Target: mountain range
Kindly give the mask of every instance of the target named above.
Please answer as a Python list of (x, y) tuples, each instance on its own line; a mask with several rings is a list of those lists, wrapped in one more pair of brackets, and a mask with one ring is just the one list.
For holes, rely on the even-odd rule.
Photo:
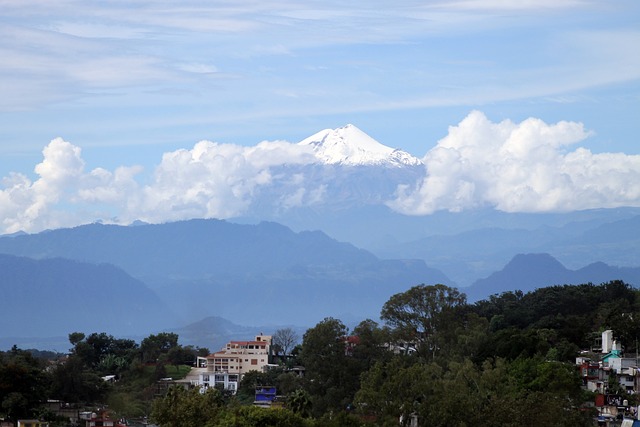
[(499, 271), (493, 273), (487, 277), (476, 281), (470, 286), (463, 289), (471, 303), (486, 298), (491, 295), (514, 290), (531, 291), (539, 288), (556, 285), (593, 283), (598, 284), (614, 280), (620, 280), (640, 287), (640, 267), (620, 267), (610, 266), (602, 262), (593, 263), (576, 270), (572, 270), (567, 268), (549, 254), (519, 254), (513, 257), (506, 266)]
[[(326, 316), (338, 317), (350, 325), (368, 317), (376, 319), (384, 302), (392, 295), (420, 283), (458, 286), (474, 300), (508, 290), (527, 290), (555, 284), (595, 282), (621, 279), (640, 286), (640, 208), (597, 209), (564, 213), (508, 213), (487, 209), (459, 212), (439, 212), (425, 216), (405, 216), (391, 210), (386, 204), (401, 186), (412, 188), (426, 175), (422, 161), (401, 150), (383, 146), (352, 125), (333, 130), (327, 129), (299, 142), (313, 152), (317, 162), (276, 166), (271, 171), (273, 182), (256, 192), (245, 215), (227, 220), (195, 219), (159, 224), (134, 223), (128, 226), (96, 223), (32, 234), (20, 233), (0, 237), (0, 297), (4, 304), (0, 330), (0, 346), (9, 341), (30, 343), (38, 335), (42, 341), (77, 330), (141, 336), (161, 330), (175, 330), (197, 345), (208, 346), (206, 341), (219, 342), (234, 333), (272, 332), (279, 325), (311, 326)], [(300, 180), (305, 182), (304, 192), (297, 192)]]
[(108, 263), (122, 269), (154, 290), (186, 323), (214, 314), (249, 324), (283, 323), (301, 322), (305, 324), (314, 323), (326, 315), (372, 316), (376, 314), (389, 296), (406, 288), (407, 283), (436, 282), (453, 284), (442, 272), (429, 268), (422, 260), (382, 260), (370, 253), (347, 243), (339, 242), (318, 231), (296, 233), (279, 224), (264, 222), (256, 225), (236, 224), (219, 220), (191, 220), (157, 225), (120, 226), (95, 224), (34, 234), (0, 238), (0, 252), (39, 259), (63, 258), (92, 263)]
[[(219, 330), (221, 322), (202, 321), (208, 318), (223, 318), (239, 325), (259, 325), (246, 329), (272, 331), (279, 325), (312, 325), (326, 316), (334, 316), (350, 324), (366, 318), (377, 318), (382, 305), (392, 295), (419, 283), (456, 285), (443, 273), (430, 267), (422, 260), (385, 260), (347, 243), (339, 242), (318, 231), (297, 233), (282, 225), (266, 222), (256, 225), (238, 224), (217, 220), (192, 220), (156, 225), (121, 226), (94, 224), (33, 234), (0, 237), (0, 252), (12, 255), (0, 255), (0, 297), (8, 303), (0, 327), (4, 337), (64, 336), (72, 331), (107, 331), (111, 333), (142, 336), (163, 329), (177, 330), (193, 343), (206, 347), (207, 340), (221, 341), (230, 335)], [(518, 289), (525, 291), (556, 284), (599, 282), (621, 279), (635, 285), (640, 284), (640, 268), (620, 268), (599, 262), (572, 271), (548, 254), (518, 254), (502, 269), (462, 289), (474, 301), (502, 291)]]
[(349, 242), (384, 259), (422, 259), (431, 267), (441, 270), (460, 286), (469, 286), (480, 277), (484, 277), (499, 269), (517, 253), (549, 253), (568, 267), (577, 269), (598, 261), (617, 266), (637, 266), (640, 259), (640, 208), (632, 207), (544, 213), (508, 213), (485, 207), (460, 212), (438, 211), (428, 215), (417, 216), (404, 215), (391, 209), (388, 204), (397, 198), (399, 187), (410, 193), (424, 180), (428, 171), (423, 161), (400, 149), (385, 146), (352, 125), (336, 129), (325, 129), (303, 140), (298, 144), (312, 147), (315, 158), (313, 163), (273, 167), (273, 182), (256, 192), (247, 211), (231, 221), (254, 224), (267, 220), (282, 224), (295, 231), (320, 230), (338, 241)]

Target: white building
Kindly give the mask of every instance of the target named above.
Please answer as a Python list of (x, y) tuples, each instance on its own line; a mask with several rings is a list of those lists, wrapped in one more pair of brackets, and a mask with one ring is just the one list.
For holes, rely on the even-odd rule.
[(263, 372), (269, 363), (270, 350), (272, 337), (270, 336), (261, 334), (256, 336), (253, 341), (230, 341), (224, 348), (217, 352), (207, 356), (206, 368), (201, 371), (199, 375), (198, 383), (202, 388), (220, 386), (229, 391), (236, 392), (239, 383), (245, 373), (251, 371), (258, 371)]

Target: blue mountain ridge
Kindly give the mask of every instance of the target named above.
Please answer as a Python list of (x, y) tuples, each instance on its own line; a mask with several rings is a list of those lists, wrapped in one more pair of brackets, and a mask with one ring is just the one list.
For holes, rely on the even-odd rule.
[(640, 286), (640, 267), (620, 267), (610, 266), (602, 262), (592, 263), (575, 271), (567, 268), (551, 255), (543, 253), (535, 254), (518, 254), (501, 270), (496, 272), (485, 278), (475, 281), (472, 285), (460, 290), (466, 293), (469, 301), (473, 302), (486, 298), (491, 295), (509, 291), (520, 290), (526, 293), (539, 288), (556, 285), (592, 283), (597, 284), (614, 280), (620, 280), (635, 286)]
[(370, 253), (347, 243), (339, 242), (318, 231), (296, 233), (282, 225), (266, 222), (255, 225), (245, 225), (216, 220), (192, 220), (164, 224), (129, 227), (94, 224), (28, 235), (0, 238), (0, 252), (40, 259), (59, 257), (90, 263), (110, 263), (148, 285), (179, 317), (184, 324), (214, 315), (224, 317), (242, 324), (293, 323), (313, 324), (326, 316), (345, 313), (364, 318), (377, 316), (382, 305), (391, 295), (423, 282), (453, 284), (442, 272), (428, 267), (422, 260), (381, 260)]

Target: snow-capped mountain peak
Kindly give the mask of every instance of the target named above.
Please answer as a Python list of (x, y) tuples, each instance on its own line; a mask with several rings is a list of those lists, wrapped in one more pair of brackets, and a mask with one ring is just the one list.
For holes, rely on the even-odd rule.
[(325, 164), (361, 165), (417, 166), (423, 163), (419, 159), (402, 150), (391, 148), (380, 143), (352, 124), (335, 129), (325, 129), (303, 140), (298, 144), (311, 146), (315, 155)]

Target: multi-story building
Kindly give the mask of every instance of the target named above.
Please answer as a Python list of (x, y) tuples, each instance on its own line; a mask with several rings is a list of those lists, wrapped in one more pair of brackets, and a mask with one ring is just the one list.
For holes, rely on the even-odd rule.
[[(624, 353), (620, 342), (614, 340), (613, 331), (605, 330), (595, 346), (591, 348), (592, 352), (584, 352), (594, 358), (583, 356), (576, 358), (576, 363), (579, 367), (585, 389), (596, 392), (595, 406), (598, 412), (598, 425), (606, 426), (619, 425), (616, 420), (629, 416), (638, 417), (638, 407), (629, 405), (628, 395), (640, 393), (640, 371), (638, 358), (624, 357)], [(635, 421), (625, 419), (628, 423), (623, 425), (630, 425)]]
[(224, 348), (217, 352), (207, 356), (206, 368), (199, 373), (198, 385), (204, 388), (218, 386), (235, 393), (244, 374), (250, 371), (258, 371), (263, 372), (269, 364), (271, 352), (271, 336), (261, 334), (256, 336), (253, 341), (230, 341)]

